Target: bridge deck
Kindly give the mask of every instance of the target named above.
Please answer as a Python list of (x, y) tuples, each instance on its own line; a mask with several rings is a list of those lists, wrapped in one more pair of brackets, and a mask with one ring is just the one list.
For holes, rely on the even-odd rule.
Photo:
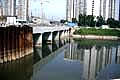
[(50, 32), (58, 31), (65, 30), (69, 30), (70, 27), (62, 26), (50, 27), (44, 27), (40, 26), (42, 27), (33, 27), (33, 34), (41, 33)]

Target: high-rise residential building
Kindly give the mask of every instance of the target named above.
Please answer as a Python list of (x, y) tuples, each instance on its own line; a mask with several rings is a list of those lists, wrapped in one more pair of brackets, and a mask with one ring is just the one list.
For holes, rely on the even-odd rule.
[(3, 16), (7, 16), (8, 14), (8, 0), (2, 0), (3, 6), (2, 5), (3, 9)]
[(109, 0), (109, 5), (108, 14), (108, 18), (114, 18), (116, 20), (120, 20), (120, 0)]
[(8, 15), (11, 16), (16, 16), (16, 0), (8, 0)]
[(67, 0), (66, 11), (66, 20), (71, 21), (72, 21), (72, 17), (73, 18), (79, 19), (78, 18), (80, 11), (80, 7), (79, 3), (80, 5), (80, 0)]
[(24, 21), (28, 20), (28, 11), (29, 7), (28, 9), (29, 5), (29, 0), (18, 0), (18, 5), (17, 14), (17, 18), (22, 20), (26, 20)]
[(67, 20), (69, 21), (73, 20), (71, 19), (74, 18), (78, 19), (79, 14), (86, 15), (92, 15), (98, 17), (96, 16), (101, 16), (105, 19), (103, 20), (107, 20), (109, 18), (114, 18), (116, 20), (120, 20), (120, 0), (67, 0), (67, 4), (66, 17)]
[(2, 5), (2, 3), (3, 5), (2, 0), (0, 0), (0, 16), (4, 15), (3, 14), (3, 10)]
[(94, 10), (93, 7), (94, 9), (93, 0), (86, 0), (86, 15), (92, 15)]
[(75, 8), (75, 16), (77, 20), (78, 20), (78, 19), (80, 12), (80, 7), (79, 3), (80, 5), (80, 0), (76, 0), (75, 5), (76, 5)]
[(115, 16), (115, 0), (109, 0), (109, 15), (108, 13), (109, 17), (110, 18), (114, 18)]
[(79, 0), (80, 3), (78, 4), (79, 6), (79, 13), (83, 15), (86, 15), (87, 9), (87, 5), (86, 7), (87, 3), (86, 1), (88, 0)]
[(71, 15), (73, 14), (72, 7), (72, 3), (73, 5), (72, 0), (67, 0), (66, 11), (66, 20), (71, 21), (73, 16)]
[(120, 0), (115, 0), (115, 15), (114, 16), (115, 20), (120, 20)]
[[(96, 12), (98, 12), (97, 16), (101, 16), (105, 19), (103, 20), (107, 20), (108, 18), (108, 16), (109, 12), (108, 14), (109, 8), (109, 0), (101, 0), (97, 1), (99, 2), (98, 8), (100, 10)], [(96, 2), (96, 4), (97, 4), (97, 3)], [(99, 14), (100, 15), (98, 15), (98, 14)]]
[(2, 0), (2, 5), (3, 3), (2, 7), (3, 11), (3, 16), (15, 16), (16, 14), (16, 0)]

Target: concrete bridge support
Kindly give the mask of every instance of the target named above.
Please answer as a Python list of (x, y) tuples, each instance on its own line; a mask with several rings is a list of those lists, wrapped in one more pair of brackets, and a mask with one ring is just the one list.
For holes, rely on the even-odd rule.
[(50, 32), (50, 33), (46, 41), (48, 42), (46, 43), (52, 43), (53, 39), (53, 34), (54, 36), (53, 32)]
[(65, 36), (65, 34), (63, 30), (61, 31), (60, 32), (60, 39), (63, 39)]
[(61, 32), (58, 31), (54, 32), (55, 36), (54, 40), (59, 40), (60, 38), (60, 33)]
[(43, 40), (43, 33), (36, 33), (38, 34), (33, 34), (33, 37), (34, 45), (38, 46), (38, 45), (42, 44)]
[(68, 37), (69, 35), (69, 31), (67, 30), (64, 31), (65, 35), (63, 36)]
[(59, 48), (59, 44), (60, 40), (55, 40), (55, 41), (57, 48)]

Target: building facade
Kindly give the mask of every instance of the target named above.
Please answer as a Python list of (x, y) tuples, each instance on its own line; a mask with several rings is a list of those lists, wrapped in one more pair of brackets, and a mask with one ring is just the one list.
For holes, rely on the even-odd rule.
[(4, 15), (3, 14), (3, 10), (2, 5), (2, 3), (3, 5), (2, 0), (0, 0), (0, 16)]
[(3, 16), (16, 16), (16, 0), (1, 0), (2, 4)]
[(115, 0), (115, 16), (114, 14), (115, 20), (120, 20), (120, 0)]
[(3, 6), (2, 4), (3, 12), (3, 16), (7, 16), (8, 14), (8, 0), (2, 0)]
[(67, 3), (66, 8), (67, 6), (66, 11), (66, 20), (71, 21), (73, 16), (73, 14), (72, 16), (73, 12), (72, 9), (73, 11), (72, 7), (72, 3), (73, 5), (72, 0), (67, 0)]
[(102, 16), (104, 20), (107, 20), (109, 18), (114, 18), (116, 20), (120, 20), (120, 0), (67, 0), (67, 4), (66, 17), (67, 20), (70, 21), (73, 19), (71, 18), (76, 18), (78, 21), (79, 14), (86, 15), (92, 15), (97, 17), (98, 16)]
[(28, 18), (28, 11), (29, 7), (28, 9), (29, 5), (29, 0), (18, 0), (18, 5), (17, 14), (17, 18), (21, 20), (25, 20), (25, 22)]

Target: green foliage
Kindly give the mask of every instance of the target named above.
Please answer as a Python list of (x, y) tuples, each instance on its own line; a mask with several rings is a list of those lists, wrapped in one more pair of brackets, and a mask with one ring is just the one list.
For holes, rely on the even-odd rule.
[(115, 20), (112, 18), (108, 18), (107, 23), (110, 27), (111, 28), (120, 28), (120, 22), (116, 20)]
[[(95, 44), (97, 47), (104, 46), (110, 46), (108, 47), (113, 46), (115, 46), (119, 44), (120, 44), (119, 40), (114, 41), (110, 40), (98, 40), (86, 39), (82, 40), (84, 39), (80, 39), (74, 38), (75, 41), (82, 46), (94, 46)], [(96, 44), (97, 44), (98, 45), (96, 45)]]
[(105, 22), (102, 16), (97, 16), (97, 20), (96, 25), (98, 27), (102, 26)]
[(77, 23), (77, 19), (76, 18), (72, 18), (72, 22), (75, 23)]
[(80, 14), (79, 16), (79, 20), (78, 25), (81, 26), (89, 26), (94, 27), (95, 25), (94, 16), (90, 15), (86, 15), (88, 16)]
[(61, 23), (65, 24), (64, 23), (68, 21), (66, 20), (61, 19), (60, 22)]
[(78, 30), (77, 29), (74, 33), (74, 34), (87, 35), (96, 35), (109, 36), (120, 36), (120, 31), (119, 30), (115, 30), (114, 28), (114, 30), (102, 29), (88, 28), (90, 29), (83, 28)]

